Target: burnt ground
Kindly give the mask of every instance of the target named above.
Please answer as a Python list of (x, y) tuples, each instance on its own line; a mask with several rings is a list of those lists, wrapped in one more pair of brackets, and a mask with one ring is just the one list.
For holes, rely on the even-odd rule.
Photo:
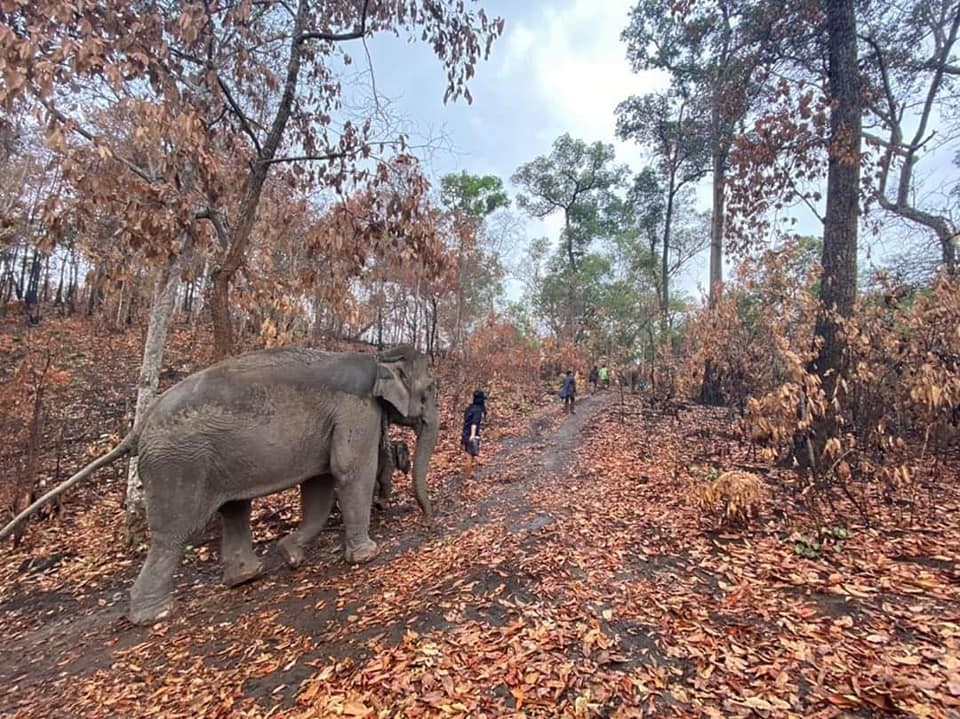
[[(179, 574), (177, 615), (171, 625), (145, 629), (133, 626), (124, 617), (127, 592), (141, 561), (127, 556), (115, 564), (115, 572), (98, 580), (94, 589), (61, 585), (45, 590), (26, 580), (0, 600), (5, 639), (0, 655), (0, 687), (5, 687), (0, 712), (31, 710), (23, 696), (44, 695), (65, 677), (79, 677), (110, 669), (126, 649), (146, 641), (158, 631), (168, 638), (183, 623), (227, 626), (253, 606), (275, 606), (289, 626), (312, 637), (323, 637), (361, 602), (330, 601), (334, 594), (322, 591), (293, 599), (285, 595), (304, 583), (305, 574), (340, 578), (358, 570), (345, 566), (339, 556), (339, 529), (337, 516), (311, 550), (305, 567), (295, 572), (288, 569), (271, 545), (295, 526), (295, 495), (289, 492), (288, 511), (267, 510), (253, 521), (267, 524), (267, 538), (256, 542), (268, 568), (263, 578), (234, 590), (221, 587), (216, 530), (209, 530)], [(492, 452), (487, 446), (468, 489), (459, 470), (443, 478), (436, 505), (439, 526), (431, 531), (422, 525), (414, 502), (397, 496), (411, 494), (398, 485), (392, 507), (374, 517), (371, 534), (381, 545), (381, 555), (363, 571), (388, 563), (428, 542), (456, 543), (456, 535), (481, 524), (500, 523), (508, 534), (525, 534), (549, 524), (551, 518), (522, 499), (531, 487), (549, 483), (572, 465), (581, 427), (609, 402), (613, 395), (599, 395), (582, 400), (577, 414), (563, 418), (555, 407), (535, 414), (526, 433), (497, 443)], [(426, 611), (422, 617), (405, 617), (314, 653), (348, 657), (364, 653), (363, 641), (378, 632), (397, 638), (410, 626), (443, 627), (443, 619)], [(20, 579), (56, 573), (65, 560), (84, 560), (67, 551), (41, 556), (27, 556), (16, 569)], [(269, 695), (279, 686), (291, 694), (299, 677), (295, 671), (250, 682), (247, 688), (252, 695)], [(500, 573), (479, 578), (478, 596), (499, 586)], [(524, 593), (522, 577), (513, 577), (505, 596)], [(466, 494), (484, 496), (465, 509)], [(217, 651), (218, 638), (198, 649)]]
[[(928, 524), (896, 536), (848, 523), (852, 537), (834, 552), (812, 561), (794, 554), (795, 530), (769, 498), (759, 521), (747, 528), (717, 530), (705, 522), (689, 495), (705, 468), (722, 468), (738, 459), (725, 414), (700, 408), (665, 417), (641, 399), (608, 392), (584, 399), (570, 418), (555, 406), (536, 412), (514, 437), (489, 435), (481, 468), (466, 481), (447, 460), (431, 473), (439, 525), (428, 531), (400, 481), (394, 506), (376, 518), (371, 531), (383, 553), (371, 564), (351, 568), (341, 561), (338, 526), (321, 535), (303, 568), (291, 572), (272, 547), (296, 522), (294, 493), (260, 505), (255, 522), (258, 549), (269, 565), (265, 577), (234, 590), (220, 586), (216, 529), (196, 545), (178, 575), (176, 616), (147, 628), (133, 627), (124, 617), (126, 594), (141, 561), (123, 550), (104, 517), (117, 517), (119, 492), (109, 487), (95, 504), (37, 532), (64, 531), (63, 548), (38, 557), (22, 550), (4, 559), (0, 609), (0, 713), (5, 715), (150, 716), (641, 716), (668, 713), (697, 716), (855, 716), (914, 714), (948, 717), (960, 704), (960, 600), (955, 495), (942, 495), (936, 503), (943, 513)], [(93, 546), (80, 550), (69, 541), (76, 532), (96, 537)], [(764, 471), (775, 498), (776, 474)]]

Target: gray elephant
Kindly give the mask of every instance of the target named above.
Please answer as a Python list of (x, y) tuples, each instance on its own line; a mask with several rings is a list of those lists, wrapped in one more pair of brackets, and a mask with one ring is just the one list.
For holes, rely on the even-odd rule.
[(424, 355), (408, 347), (399, 347), (379, 354), (335, 353), (289, 348), (266, 350), (230, 358), (186, 378), (156, 399), (139, 425), (117, 447), (38, 500), (0, 532), (1, 541), (28, 515), (97, 469), (128, 453), (138, 453), (139, 471), (144, 484), (151, 539), (147, 558), (131, 591), (129, 618), (136, 623), (150, 623), (168, 614), (173, 608), (173, 576), (188, 543), (219, 509), (223, 524), (222, 553), (225, 584), (237, 585), (261, 574), (263, 566), (253, 550), (250, 527), (250, 499), (300, 484), (303, 515), (300, 527), (279, 542), (279, 550), (291, 567), (300, 565), (306, 547), (324, 527), (336, 493), (343, 515), (345, 560), (354, 564), (374, 559), (379, 549), (367, 534), (386, 421), (416, 428), (417, 441), (412, 466), (414, 493), (428, 523), (433, 517), (426, 487), (426, 474), (438, 433), (437, 387)]
[(393, 473), (398, 470), (404, 474), (409, 475), (411, 468), (409, 449), (406, 442), (398, 440), (386, 440), (386, 430), (383, 435), (385, 439), (381, 446), (374, 502), (374, 507), (383, 510), (392, 493), (392, 481)]

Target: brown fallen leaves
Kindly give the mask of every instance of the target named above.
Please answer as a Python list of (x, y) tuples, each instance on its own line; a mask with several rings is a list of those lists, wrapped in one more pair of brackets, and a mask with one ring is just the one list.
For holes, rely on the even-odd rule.
[[(5, 610), (20, 600), (16, 620), (36, 629), (18, 632), (4, 649), (2, 711), (23, 716), (49, 716), (67, 708), (82, 716), (343, 717), (589, 717), (693, 716), (830, 717), (898, 713), (945, 718), (960, 710), (960, 531), (950, 515), (958, 509), (958, 488), (945, 483), (925, 524), (894, 533), (845, 523), (850, 537), (812, 560), (796, 555), (791, 537), (813, 519), (788, 502), (773, 471), (756, 490), (760, 513), (745, 529), (704, 530), (689, 493), (703, 482), (687, 469), (731, 455), (717, 452), (726, 420), (710, 410), (694, 409), (675, 421), (633, 411), (622, 426), (603, 395), (583, 403), (574, 417), (560, 420), (556, 405), (533, 417), (526, 441), (511, 422), (506, 452), (497, 457), (491, 431), (482, 469), (471, 481), (458, 481), (456, 440), (446, 436), (432, 477), (443, 529), (428, 535), (413, 512), (386, 515), (373, 528), (385, 554), (373, 564), (349, 569), (339, 560), (339, 534), (326, 532), (309, 564), (297, 572), (275, 567), (264, 579), (233, 592), (218, 585), (215, 547), (184, 565), (177, 618), (143, 631), (104, 617), (97, 603), (123, 584), (134, 568), (117, 567), (117, 557), (99, 559), (116, 574), (89, 587), (71, 585), (53, 569), (49, 583), (31, 582), (35, 604), (4, 588)], [(260, 537), (287, 532), (292, 514), (257, 528)], [(81, 601), (56, 599), (66, 586), (89, 595)], [(43, 608), (59, 601), (60, 624), (43, 617)], [(799, 524), (778, 519), (786, 510)]]

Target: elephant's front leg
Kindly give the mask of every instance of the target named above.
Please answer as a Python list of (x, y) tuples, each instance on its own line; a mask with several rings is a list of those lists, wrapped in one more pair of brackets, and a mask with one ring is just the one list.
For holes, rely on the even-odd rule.
[(318, 536), (326, 524), (331, 510), (334, 498), (334, 481), (332, 476), (325, 475), (307, 479), (300, 485), (302, 514), (302, 519), (299, 528), (278, 542), (278, 548), (290, 568), (298, 568), (304, 560), (304, 548)]
[(336, 488), (342, 514), (345, 533), (345, 560), (350, 563), (362, 563), (372, 560), (379, 552), (378, 545), (369, 538), (369, 525), (374, 486), (377, 477), (379, 449), (375, 437), (365, 438), (339, 428), (335, 431), (331, 455), (331, 465), (336, 482)]
[(226, 502), (220, 509), (222, 521), (222, 544), (223, 582), (228, 586), (236, 586), (256, 578), (262, 574), (264, 566), (253, 550), (250, 522), (251, 503), (248, 499)]

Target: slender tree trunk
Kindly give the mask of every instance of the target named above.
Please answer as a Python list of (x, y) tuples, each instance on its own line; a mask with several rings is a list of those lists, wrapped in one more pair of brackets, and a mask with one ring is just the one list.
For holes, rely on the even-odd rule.
[(563, 232), (569, 266), (568, 297), (568, 314), (567, 319), (568, 339), (572, 342), (576, 341), (579, 330), (579, 318), (577, 297), (578, 291), (576, 258), (574, 253), (573, 238), (571, 233), (569, 209), (564, 208), (564, 228)]
[(463, 357), (463, 339), (462, 332), (464, 291), (463, 287), (464, 275), (463, 243), (462, 230), (460, 230), (460, 238), (458, 247), (457, 264), (457, 275), (456, 308), (454, 338), (454, 345), (460, 354), (461, 364)]
[(290, 41), (284, 89), (271, 125), (270, 131), (253, 165), (253, 170), (238, 213), (238, 220), (227, 239), (229, 248), (222, 264), (212, 274), (211, 312), (214, 330), (214, 352), (216, 360), (228, 357), (234, 350), (234, 338), (230, 313), (229, 288), (234, 276), (241, 266), (251, 237), (262, 192), (270, 167), (283, 136), (295, 96), (302, 56), (301, 35), (307, 19), (308, 5), (305, 0), (300, 0)]
[(858, 65), (854, 0), (824, 0), (829, 46), (829, 87), (831, 103), (830, 144), (820, 290), (821, 309), (817, 319), (815, 333), (823, 341), (812, 367), (819, 376), (828, 401), (827, 415), (814, 429), (814, 457), (819, 461), (826, 440), (837, 433), (839, 419), (833, 410), (832, 397), (842, 394), (846, 347), (841, 322), (852, 314), (856, 297), (857, 277), (857, 254), (862, 127), (861, 86)]
[[(191, 251), (191, 240), (185, 237), (180, 254), (168, 262), (156, 279), (139, 375), (137, 385), (137, 399), (134, 420), (134, 429), (138, 428), (144, 414), (156, 395), (170, 319), (173, 313), (182, 268)], [(136, 547), (145, 541), (147, 533), (144, 490), (138, 471), (137, 458), (132, 457), (128, 467), (125, 520), (126, 538), (129, 546)]]
[(75, 244), (71, 241), (70, 250), (70, 257), (71, 267), (70, 280), (67, 292), (67, 302), (71, 316), (76, 312), (76, 302), (79, 280), (79, 259), (77, 255)]
[[(719, 140), (715, 140), (716, 145), (713, 154), (713, 203), (711, 219), (711, 236), (709, 278), (709, 308), (715, 308), (722, 292), (722, 273), (724, 213), (725, 168), (726, 164), (725, 152), (719, 146)], [(700, 395), (701, 403), (718, 406), (724, 403), (720, 376), (712, 360), (708, 358), (705, 363)], [(715, 107), (713, 112), (714, 133), (720, 133), (719, 108)]]
[(64, 295), (64, 286), (67, 263), (66, 258), (60, 263), (60, 270), (57, 288), (54, 303), (57, 307), (63, 305)]
[(27, 267), (29, 251), (25, 247), (21, 263), (20, 280), (18, 284), (17, 299), (20, 300), (25, 300), (26, 290)]
[(46, 304), (49, 299), (50, 275), (50, 254), (44, 256), (43, 277), (44, 275), (43, 288), (40, 294), (40, 304)]
[(664, 221), (664, 225), (662, 241), (661, 272), (661, 293), (660, 300), (661, 332), (665, 340), (668, 332), (669, 300), (669, 252), (675, 191), (674, 186), (674, 179), (671, 175)]

